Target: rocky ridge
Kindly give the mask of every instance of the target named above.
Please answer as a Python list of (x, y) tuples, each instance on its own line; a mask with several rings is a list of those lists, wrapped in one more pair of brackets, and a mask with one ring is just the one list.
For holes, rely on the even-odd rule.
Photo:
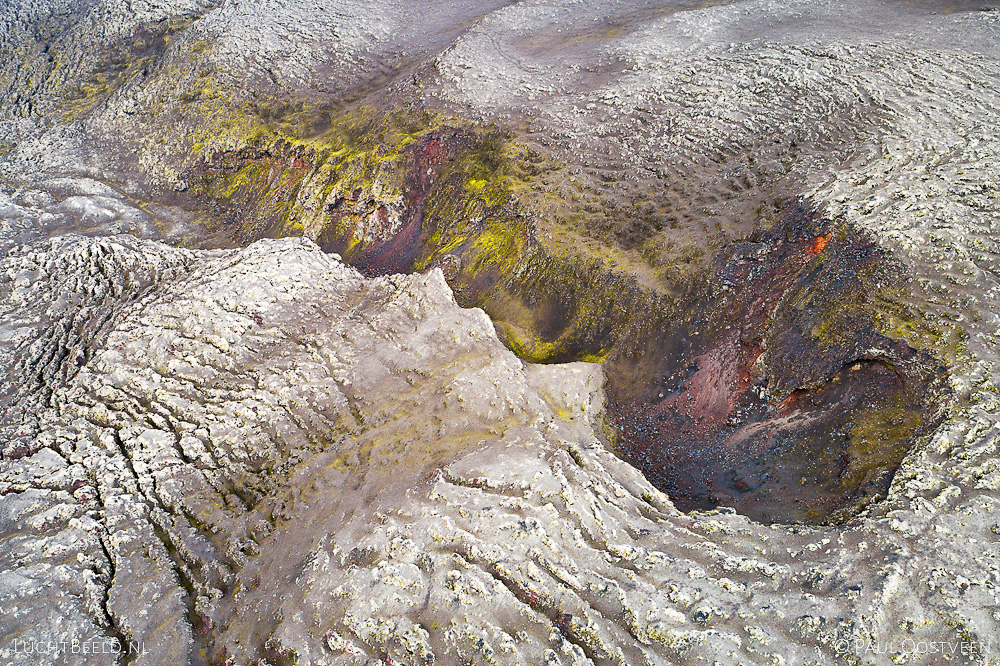
[[(133, 663), (886, 663), (997, 662), (998, 586), (997, 343), (997, 92), (996, 9), (858, 1), (837, 6), (769, 1), (691, 8), (653, 3), (498, 2), (496, 7), (427, 3), (210, 3), (98, 1), (85, 3), (23, 2), (0, 9), (2, 104), (0, 212), (4, 248), (0, 348), (2, 395), (0, 650), (13, 663), (113, 663), (120, 655), (67, 653), (71, 640), (140, 641), (147, 651)], [(921, 316), (892, 335), (947, 359), (961, 407), (904, 459), (885, 500), (841, 527), (765, 526), (726, 510), (685, 515), (610, 451), (614, 437), (603, 422), (602, 369), (590, 364), (531, 366), (506, 351), (482, 312), (458, 309), (440, 272), (367, 279), (304, 240), (267, 241), (239, 250), (182, 250), (124, 236), (47, 238), (67, 230), (191, 239), (194, 216), (175, 206), (193, 168), (287, 121), (248, 115), (256, 95), (281, 99), (323, 123), (322, 97), (347, 102), (384, 89), (432, 110), (517, 127), (518, 137), (565, 167), (521, 194), (546, 249), (606, 250), (642, 284), (661, 290), (712, 255), (695, 251), (745, 238), (770, 196), (805, 196), (822, 212), (863, 229), (897, 254), (913, 287), (905, 297)], [(317, 214), (310, 232), (319, 240), (334, 193), (318, 187), (288, 195)], [(373, 209), (393, 210), (399, 192), (369, 188)], [(55, 641), (63, 652), (25, 654), (26, 639)]]
[[(996, 469), (990, 466), (996, 429), (947, 427), (909, 464), (882, 513), (839, 529), (764, 527), (732, 512), (682, 515), (635, 470), (609, 453), (602, 432), (601, 367), (589, 364), (525, 365), (503, 347), (482, 311), (458, 309), (440, 271), (368, 280), (305, 240), (262, 241), (242, 250), (191, 252), (121, 236), (106, 239), (60, 238), (4, 259), (8, 298), (25, 305), (6, 314), (3, 325), (40, 316), (68, 331), (66, 349), (44, 329), (25, 331), (17, 347), (27, 367), (50, 379), (36, 434), (17, 451), (4, 452), (4, 654), (13, 663), (38, 663), (38, 655), (17, 655), (14, 639), (103, 638), (142, 642), (147, 652), (130, 663), (378, 663), (695, 663), (707, 657), (720, 662), (842, 663), (844, 640), (986, 641), (995, 626), (996, 584), (989, 563), (996, 554)], [(115, 657), (64, 653), (48, 655), (48, 663), (115, 663)], [(103, 313), (108, 324), (99, 335), (88, 334), (86, 313)], [(900, 649), (894, 659), (928, 660)], [(18, 396), (17, 405), (33, 399), (37, 389)]]

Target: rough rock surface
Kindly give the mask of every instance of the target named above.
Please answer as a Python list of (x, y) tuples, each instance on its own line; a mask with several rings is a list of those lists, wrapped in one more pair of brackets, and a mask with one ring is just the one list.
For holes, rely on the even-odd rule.
[[(366, 3), (23, 0), (0, 7), (0, 207), (0, 446), (0, 655), (14, 664), (737, 663), (1000, 663), (1000, 463), (998, 227), (1000, 223), (998, 12), (980, 4), (756, 1), (692, 8), (656, 2)], [(884, 501), (841, 527), (765, 526), (729, 511), (683, 515), (635, 470), (609, 453), (599, 365), (525, 365), (504, 348), (483, 312), (458, 308), (440, 272), (367, 279), (305, 240), (262, 241), (242, 250), (184, 250), (113, 233), (180, 241), (197, 237), (190, 213), (138, 202), (145, 193), (181, 190), (199, 103), (239, 105), (245, 92), (310, 91), (342, 101), (390, 80), (412, 88), (423, 102), (473, 119), (520, 124), (530, 141), (566, 161), (569, 174), (546, 191), (607, 196), (665, 224), (564, 233), (571, 243), (609, 242), (651, 284), (679, 259), (674, 250), (741, 233), (763, 197), (781, 189), (867, 230), (898, 254), (915, 286), (912, 303), (927, 321), (967, 337), (952, 376), (963, 406), (907, 456)], [(132, 641), (146, 654), (123, 656), (106, 647)]]
[[(909, 655), (900, 641), (986, 641), (996, 633), (996, 426), (946, 428), (911, 460), (879, 514), (838, 529), (763, 527), (731, 512), (682, 515), (637, 472), (608, 452), (601, 434), (601, 369), (597, 365), (526, 366), (501, 345), (483, 312), (458, 308), (440, 272), (368, 280), (305, 240), (261, 241), (243, 250), (192, 252), (119, 236), (103, 239), (65, 237), (21, 249), (4, 260), (5, 329), (22, 331), (9, 345), (41, 383), (21, 391), (9, 405), (34, 404), (38, 430), (2, 462), (3, 651), (12, 663), (40, 663), (37, 655), (18, 654), (17, 639), (141, 641), (146, 653), (132, 663), (165, 664), (207, 659), (239, 663), (511, 663), (840, 663), (847, 639), (897, 641), (897, 661), (935, 663), (935, 655)], [(68, 648), (45, 663), (114, 663), (114, 655), (73, 655)]]

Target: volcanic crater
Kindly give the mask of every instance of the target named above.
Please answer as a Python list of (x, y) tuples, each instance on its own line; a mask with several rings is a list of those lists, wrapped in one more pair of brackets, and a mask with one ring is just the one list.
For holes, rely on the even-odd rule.
[[(527, 180), (553, 166), (524, 151), (511, 157), (511, 134), (492, 126), (409, 127), (404, 147), (394, 146), (386, 123), (365, 119), (366, 135), (353, 130), (352, 142), (371, 147), (379, 161), (343, 161), (324, 172), (326, 190), (343, 189), (322, 211), (318, 243), (370, 277), (442, 267), (460, 305), (483, 308), (492, 318), (503, 341), (527, 362), (601, 361), (605, 367), (611, 447), (684, 510), (707, 510), (725, 505), (762, 522), (840, 523), (884, 496), (909, 447), (940, 424), (952, 399), (945, 363), (930, 349), (918, 349), (886, 333), (915, 317), (905, 302), (905, 266), (864, 232), (841, 220), (823, 218), (803, 198), (777, 197), (762, 202), (742, 236), (704, 244), (708, 257), (691, 277), (665, 291), (640, 284), (633, 275), (578, 256), (553, 254), (543, 245), (525, 207), (509, 193), (512, 172)], [(320, 156), (280, 143), (275, 149), (214, 156), (191, 176), (243, 241), (264, 235), (282, 235), (295, 220), (291, 194), (324, 169)], [(500, 194), (485, 195), (477, 170), (489, 175)], [(370, 187), (378, 178), (398, 183), (398, 196), (386, 197), (387, 186)]]

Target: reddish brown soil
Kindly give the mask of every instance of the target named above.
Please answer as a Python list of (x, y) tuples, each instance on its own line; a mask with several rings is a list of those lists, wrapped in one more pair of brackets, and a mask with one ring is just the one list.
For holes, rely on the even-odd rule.
[[(871, 242), (843, 230), (836, 234), (799, 205), (789, 201), (778, 228), (720, 254), (713, 286), (718, 288), (691, 305), (696, 315), (683, 322), (663, 322), (660, 337), (639, 355), (617, 357), (608, 362), (611, 419), (618, 430), (620, 453), (685, 510), (730, 506), (751, 517), (766, 521), (826, 521), (843, 519), (883, 493), (914, 438), (939, 421), (940, 369), (929, 356), (879, 334), (871, 314), (876, 293), (893, 274), (893, 260)], [(884, 417), (886, 424), (873, 440), (865, 425)], [(816, 335), (825, 326), (836, 334)]]

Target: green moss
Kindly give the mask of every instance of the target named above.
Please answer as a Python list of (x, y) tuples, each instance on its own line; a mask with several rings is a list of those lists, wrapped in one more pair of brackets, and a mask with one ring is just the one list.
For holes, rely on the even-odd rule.
[(520, 259), (525, 245), (525, 239), (518, 234), (508, 226), (498, 223), (494, 223), (477, 233), (471, 244), (471, 257), (473, 261), (471, 272), (475, 273), (485, 268), (495, 269), (504, 274), (511, 273)]
[(900, 286), (890, 286), (880, 291), (876, 298), (875, 317), (880, 330), (885, 336), (906, 341), (913, 348), (931, 350), (942, 360), (952, 367), (961, 366), (971, 358), (967, 348), (968, 333), (958, 325), (948, 322), (943, 322), (922, 316), (911, 306), (905, 302), (909, 295)]
[(878, 404), (859, 411), (853, 417), (853, 424), (849, 431), (848, 456), (851, 462), (840, 479), (841, 486), (846, 489), (859, 488), (866, 479), (878, 471), (897, 467), (906, 451), (905, 443), (916, 433), (921, 424), (920, 412), (906, 403), (904, 392), (899, 391), (891, 398)]
[[(188, 27), (195, 18), (191, 16), (178, 16), (141, 24), (136, 29), (133, 36), (110, 46), (102, 51), (102, 58), (85, 78), (79, 80), (73, 77), (72, 82), (63, 87), (59, 94), (62, 100), (61, 108), (53, 115), (63, 122), (75, 122), (85, 117), (104, 104), (115, 92), (134, 79), (145, 76), (169, 43), (172, 36)], [(53, 64), (50, 77), (60, 77), (60, 72), (65, 65), (61, 56), (58, 52), (53, 55)], [(208, 50), (207, 42), (200, 42), (194, 46), (200, 49)]]
[[(581, 281), (572, 259), (548, 263), (521, 218), (520, 200), (538, 178), (559, 169), (540, 153), (515, 143), (509, 135), (496, 129), (424, 112), (383, 111), (361, 104), (339, 110), (308, 100), (247, 100), (234, 104), (212, 91), (209, 84), (196, 81), (197, 92), (190, 103), (228, 106), (226, 113), (210, 113), (199, 107), (198, 116), (214, 118), (191, 135), (189, 149), (193, 164), (209, 162), (222, 151), (251, 154), (256, 163), (204, 170), (196, 185), (196, 193), (225, 203), (240, 216), (238, 237), (245, 240), (264, 235), (307, 234), (351, 261), (364, 256), (370, 243), (355, 233), (371, 206), (384, 205), (404, 210), (408, 205), (408, 178), (414, 178), (414, 163), (431, 140), (445, 140), (432, 185), (423, 203), (423, 236), (413, 268), (424, 269), (450, 254), (461, 256), (461, 283), (471, 287), (460, 298), (464, 305), (482, 305), (506, 330), (512, 347), (531, 360), (548, 360), (576, 353), (592, 362), (605, 358), (608, 350), (596, 343), (599, 314), (593, 311), (594, 303), (609, 300), (583, 290), (559, 311), (564, 324), (554, 329), (524, 299), (541, 281), (563, 286)], [(296, 155), (298, 164), (289, 166), (289, 153)], [(549, 293), (549, 301), (561, 296)]]
[[(538, 361), (582, 359), (600, 361), (612, 354), (623, 334), (623, 313), (634, 307), (638, 287), (622, 290), (609, 282), (614, 270), (628, 270), (619, 251), (608, 252), (600, 239), (591, 244), (573, 230), (600, 228), (611, 207), (549, 158), (498, 129), (419, 110), (375, 108), (362, 102), (340, 107), (312, 98), (237, 96), (216, 84), (213, 72), (200, 70), (184, 84), (190, 91), (181, 114), (200, 123), (188, 134), (188, 162), (199, 175), (193, 179), (195, 193), (225, 204), (243, 242), (262, 236), (307, 235), (349, 261), (360, 262), (382, 241), (356, 233), (379, 206), (403, 216), (420, 197), (421, 227), (409, 268), (422, 270), (453, 254), (460, 258), (457, 294), (460, 304), (482, 306), (505, 332), (510, 346), (525, 358)], [(875, 289), (855, 290), (805, 289), (798, 295), (804, 308), (822, 310), (822, 319), (810, 318), (808, 334), (823, 348), (832, 348), (873, 310), (870, 295)], [(676, 294), (706, 277), (712, 253), (692, 242), (679, 242), (674, 249), (664, 250), (661, 236), (637, 246), (636, 265), (654, 267), (654, 281)], [(433, 172), (427, 185), (416, 164)], [(191, 62), (197, 62), (201, 45), (191, 48)], [(546, 215), (558, 221), (558, 226), (544, 226)], [(877, 283), (875, 273), (857, 278)], [(815, 259), (822, 273), (826, 255)]]

